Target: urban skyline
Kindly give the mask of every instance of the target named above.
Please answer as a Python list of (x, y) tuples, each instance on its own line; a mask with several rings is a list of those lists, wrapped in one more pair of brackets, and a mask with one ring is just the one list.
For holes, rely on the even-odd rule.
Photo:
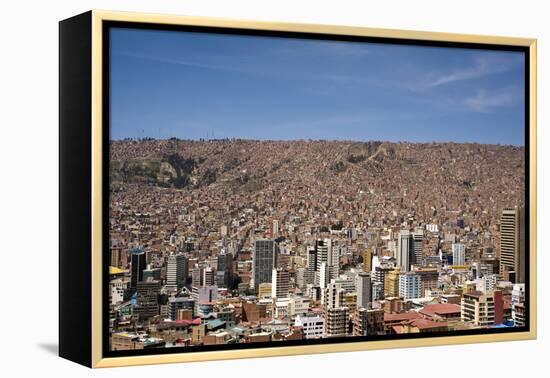
[(379, 336), (428, 335), (523, 329), (527, 323), (525, 224), (526, 191), (523, 110), (523, 59), (520, 53), (493, 51), (156, 31), (114, 28), (111, 37), (111, 103), (109, 175), (109, 351), (182, 348), (259, 343), (265, 344)]

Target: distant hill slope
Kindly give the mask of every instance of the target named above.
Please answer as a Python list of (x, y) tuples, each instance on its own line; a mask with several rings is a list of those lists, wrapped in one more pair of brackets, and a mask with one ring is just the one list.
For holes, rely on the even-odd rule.
[(497, 176), (523, 178), (524, 160), (524, 148), (510, 146), (446, 143), (413, 144), (409, 143), (318, 141), (211, 141), (207, 142), (164, 140), (111, 142), (111, 156), (112, 182), (118, 183), (139, 181), (151, 183), (159, 186), (180, 188), (253, 181), (266, 184), (271, 181), (295, 183), (301, 181), (332, 179), (336, 177), (354, 177), (364, 182), (371, 178), (390, 179), (405, 184), (412, 180), (445, 181), (449, 184), (471, 186), (482, 185), (486, 178)]
[(213, 193), (242, 201), (242, 196), (248, 193), (261, 198), (260, 202), (276, 203), (283, 197), (293, 206), (302, 207), (305, 199), (315, 196), (327, 208), (343, 201), (364, 201), (365, 211), (380, 212), (384, 209), (392, 209), (402, 214), (409, 212), (421, 212), (427, 218), (441, 210), (459, 212), (465, 209), (471, 214), (490, 213), (493, 219), (502, 207), (523, 204), (525, 187), (524, 178), (524, 148), (511, 146), (449, 143), (406, 143), (323, 141), (252, 141), (248, 140), (214, 141), (149, 140), (145, 141), (111, 141), (111, 190), (124, 191), (127, 186), (138, 184), (153, 188), (168, 188)]

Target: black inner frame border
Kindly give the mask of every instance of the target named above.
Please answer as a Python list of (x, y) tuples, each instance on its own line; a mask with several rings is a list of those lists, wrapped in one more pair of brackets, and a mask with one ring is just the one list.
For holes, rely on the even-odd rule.
[[(183, 25), (103, 20), (102, 25), (102, 126), (102, 163), (103, 181), (102, 194), (103, 226), (102, 255), (103, 259), (102, 274), (102, 357), (116, 357), (205, 352), (210, 351), (236, 350), (328, 344), (351, 343), (370, 341), (414, 339), (472, 335), (481, 335), (526, 332), (530, 331), (530, 281), (531, 277), (530, 266), (530, 215), (531, 211), (530, 206), (530, 127), (530, 47), (523, 46), (422, 40), (399, 38), (341, 35), (322, 33), (279, 31), (203, 26)], [(525, 269), (527, 279), (525, 283), (525, 327), (517, 327), (468, 330), (396, 335), (384, 335), (360, 336), (272, 342), (268, 343), (264, 342), (183, 347), (157, 348), (141, 350), (113, 351), (109, 349), (109, 259), (104, 257), (109, 256), (109, 198), (110, 178), (109, 171), (110, 125), (110, 28), (121, 28), (143, 30), (191, 32), (228, 35), (289, 38), (327, 41), (357, 42), (430, 47), (437, 47), (520, 52), (524, 53), (524, 87), (525, 193)]]

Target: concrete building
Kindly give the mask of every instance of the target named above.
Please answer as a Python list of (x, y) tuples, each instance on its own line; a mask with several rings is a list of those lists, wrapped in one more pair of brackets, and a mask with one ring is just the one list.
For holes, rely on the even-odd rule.
[(216, 284), (220, 287), (230, 289), (233, 284), (233, 256), (229, 253), (224, 252), (217, 256)]
[(453, 265), (465, 265), (465, 245), (461, 243), (454, 243), (453, 242), (452, 247)]
[(208, 286), (196, 287), (192, 287), (191, 297), (194, 301), (195, 309), (195, 314), (200, 314), (199, 310), (201, 309), (201, 305), (214, 305), (218, 298), (218, 289), (216, 285), (206, 285)]
[(396, 259), (397, 263), (397, 267), (400, 267), (402, 272), (406, 272), (410, 271), (411, 265), (414, 261), (414, 258), (410, 258), (414, 256), (414, 251), (411, 234), (409, 230), (401, 230), (398, 236), (397, 250)]
[(289, 294), (290, 284), (290, 276), (289, 272), (281, 268), (277, 268), (272, 270), (272, 295), (271, 293), (272, 298), (287, 298)]
[(407, 272), (399, 275), (399, 296), (406, 300), (423, 297), (422, 288), (422, 282), (421, 277), (419, 274), (412, 272)]
[(143, 281), (143, 271), (146, 267), (146, 256), (145, 252), (143, 248), (134, 248), (131, 252), (131, 273), (130, 288), (132, 291), (136, 291), (138, 282)]
[(413, 252), (414, 258), (414, 264), (416, 264), (420, 265), (424, 258), (423, 248), (424, 236), (424, 228), (422, 227), (416, 227), (412, 235)]
[(294, 295), (290, 297), (289, 308), (289, 316), (305, 315), (309, 310), (311, 299), (308, 297)]
[(315, 248), (316, 250), (316, 269), (321, 277), (321, 287), (325, 287), (330, 280), (337, 277), (339, 273), (339, 246), (330, 239), (327, 238), (323, 240), (317, 240)]
[(159, 281), (149, 280), (147, 281), (141, 281), (137, 283), (137, 302), (134, 308), (134, 314), (138, 315), (140, 321), (147, 320), (159, 314), (159, 297), (161, 285)]
[(372, 302), (372, 291), (371, 278), (371, 274), (366, 272), (359, 272), (356, 277), (356, 283), (355, 283), (357, 295), (357, 308), (368, 308), (370, 303)]
[(203, 275), (202, 282), (202, 286), (211, 286), (216, 285), (216, 274), (215, 269), (210, 266), (206, 266), (202, 271), (202, 277)]
[(324, 328), (325, 320), (320, 316), (313, 316), (297, 315), (294, 322), (294, 326), (299, 326), (303, 328), (304, 335), (306, 339), (317, 339), (322, 337), (324, 332)]
[(372, 259), (373, 260), (372, 246), (369, 244), (364, 254), (363, 259), (363, 268), (364, 272), (370, 273), (373, 269)]
[(526, 318), (525, 307), (523, 303), (519, 303), (515, 305), (514, 305), (512, 309), (512, 318), (516, 327), (524, 327), (526, 324)]
[(121, 278), (117, 278), (110, 281), (109, 284), (111, 294), (110, 297), (110, 302), (112, 305), (116, 305), (118, 303), (122, 302), (124, 299), (124, 294), (127, 288), (127, 282), (126, 282)]
[(493, 291), (497, 285), (498, 279), (497, 275), (493, 274), (489, 274), (491, 275), (486, 275), (477, 280), (476, 281), (476, 287), (477, 291), (488, 292)]
[(323, 306), (325, 321), (325, 337), (331, 337), (346, 336), (348, 333), (349, 308), (344, 306), (344, 298), (345, 290), (342, 288), (340, 283), (330, 282), (324, 290), (323, 301)]
[(492, 293), (485, 293), (478, 291), (474, 291), (474, 292), (463, 295), (461, 302), (461, 322), (470, 322), (477, 326), (486, 327), (493, 325), (495, 321), (495, 307)]
[(348, 335), (349, 331), (349, 309), (346, 307), (339, 307), (335, 308), (327, 308), (325, 311), (325, 337), (343, 337)]
[(399, 276), (401, 275), (401, 271), (399, 267), (386, 273), (384, 277), (384, 297), (395, 297), (399, 296)]
[(257, 240), (255, 244), (253, 263), (254, 288), (257, 293), (260, 284), (272, 281), (272, 270), (277, 267), (277, 256), (279, 252), (279, 245), (273, 240)]
[(525, 283), (525, 210), (517, 208), (509, 208), (502, 211), (500, 219), (500, 273), (505, 279), (515, 283)]
[(373, 309), (359, 308), (354, 312), (353, 321), (353, 336), (363, 336), (376, 335), (383, 334), (384, 330), (384, 311), (381, 309)]
[(187, 278), (188, 272), (188, 261), (186, 257), (182, 254), (172, 254), (167, 257), (166, 272), (166, 285), (179, 288), (183, 287)]
[(178, 320), (178, 313), (183, 310), (190, 310), (192, 319), (195, 315), (195, 301), (190, 297), (169, 297), (168, 300), (169, 312), (169, 316), (172, 321)]

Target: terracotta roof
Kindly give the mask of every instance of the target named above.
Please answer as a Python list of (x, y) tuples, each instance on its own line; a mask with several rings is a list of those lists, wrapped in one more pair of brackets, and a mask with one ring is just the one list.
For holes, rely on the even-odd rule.
[(460, 314), (461, 310), (460, 306), (456, 304), (431, 304), (424, 306), (424, 308), (419, 312), (430, 316), (433, 315), (441, 315), (456, 314), (456, 313)]
[(408, 312), (396, 314), (384, 314), (384, 322), (395, 322), (406, 321), (421, 318), (421, 316), (419, 313), (412, 311), (414, 312)]
[(392, 328), (395, 333), (399, 334), (403, 333), (405, 326), (415, 327), (421, 330), (425, 330), (433, 328), (439, 328), (447, 326), (447, 322), (439, 322), (430, 320), (423, 318), (419, 319), (415, 319), (408, 321), (402, 323), (394, 326)]
[(434, 321), (426, 319), (416, 319), (406, 323), (417, 328), (422, 329), (438, 328), (447, 326), (447, 322), (442, 322)]

